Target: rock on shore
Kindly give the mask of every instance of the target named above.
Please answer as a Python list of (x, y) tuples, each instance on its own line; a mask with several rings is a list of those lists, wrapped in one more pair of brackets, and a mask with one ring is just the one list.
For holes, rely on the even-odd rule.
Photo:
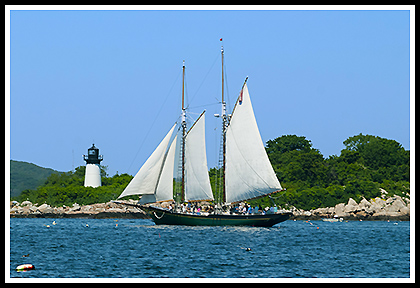
[[(143, 211), (137, 208), (111, 202), (94, 204), (81, 206), (75, 202), (72, 206), (52, 207), (47, 204), (37, 205), (39, 204), (33, 204), (29, 201), (24, 201), (21, 203), (14, 201), (10, 201), (10, 217), (35, 218), (43, 218), (41, 217), (50, 218), (140, 218), (142, 219), (149, 218)], [(120, 201), (125, 202), (132, 204), (137, 202), (133, 200), (127, 201)]]
[(310, 219), (314, 220), (324, 218), (334, 218), (332, 217), (342, 218), (345, 220), (399, 220), (406, 221), (410, 220), (410, 199), (405, 197), (403, 198), (394, 194), (394, 196), (385, 199), (385, 197), (381, 198), (370, 199), (369, 201), (364, 198), (358, 204), (354, 199), (350, 198), (346, 204), (342, 203), (336, 205), (335, 207), (319, 208), (309, 211), (305, 211), (296, 209), (292, 209), (294, 219)]

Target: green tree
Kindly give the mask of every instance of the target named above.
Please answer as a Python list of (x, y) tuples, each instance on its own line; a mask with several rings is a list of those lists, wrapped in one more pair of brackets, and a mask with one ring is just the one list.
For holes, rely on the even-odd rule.
[(345, 187), (344, 191), (348, 198), (352, 198), (357, 202), (359, 202), (362, 198), (363, 197), (369, 199), (381, 196), (378, 184), (371, 181), (361, 180), (356, 179), (358, 180), (353, 180), (348, 182)]
[(266, 151), (272, 163), (279, 163), (283, 162), (283, 155), (288, 152), (295, 151), (309, 151), (312, 146), (311, 141), (307, 140), (304, 136), (288, 135), (284, 135), (273, 140), (268, 140), (266, 143)]
[(360, 134), (350, 137), (343, 142), (343, 143), (346, 147), (347, 150), (352, 151), (359, 151), (361, 147), (362, 147), (369, 143), (375, 138), (375, 136), (369, 135), (363, 135), (361, 132)]
[(287, 182), (304, 181), (305, 185), (311, 187), (316, 185), (319, 186), (325, 186), (328, 175), (328, 170), (324, 162), (323, 156), (318, 149), (312, 148), (311, 142), (302, 136), (290, 135), (285, 135), (272, 140), (267, 141), (267, 145), (266, 150), (277, 176), (281, 182)]
[(341, 156), (345, 157), (351, 153), (358, 153), (356, 161), (362, 164), (371, 170), (372, 180), (376, 182), (382, 182), (386, 179), (397, 181), (409, 181), (410, 153), (403, 148), (397, 141), (370, 135), (365, 135), (361, 134), (349, 138), (342, 143), (347, 147), (342, 151)]

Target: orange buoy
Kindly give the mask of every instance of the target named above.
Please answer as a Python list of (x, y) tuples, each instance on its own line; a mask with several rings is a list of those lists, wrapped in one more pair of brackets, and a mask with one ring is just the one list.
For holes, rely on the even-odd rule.
[(17, 272), (18, 271), (24, 271), (31, 270), (35, 269), (35, 266), (31, 264), (23, 264), (16, 267)]

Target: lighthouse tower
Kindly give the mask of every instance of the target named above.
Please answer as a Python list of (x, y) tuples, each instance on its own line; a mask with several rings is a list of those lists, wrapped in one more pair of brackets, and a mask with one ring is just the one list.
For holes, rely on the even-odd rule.
[(83, 157), (86, 162), (86, 166), (85, 177), (84, 186), (87, 187), (97, 187), (101, 186), (101, 174), (100, 163), (103, 159), (103, 155), (99, 155), (99, 149), (93, 144), (92, 143), (92, 147), (88, 149), (88, 155), (83, 155)]

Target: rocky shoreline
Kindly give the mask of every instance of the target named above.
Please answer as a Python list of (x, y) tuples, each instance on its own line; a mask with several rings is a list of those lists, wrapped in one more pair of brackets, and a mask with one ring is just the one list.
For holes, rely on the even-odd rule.
[(342, 203), (338, 204), (334, 207), (320, 208), (308, 211), (299, 210), (293, 207), (292, 209), (293, 215), (292, 219), (303, 220), (318, 220), (324, 218), (343, 218), (343, 220), (389, 220), (410, 221), (410, 199), (407, 197), (402, 197), (395, 195), (391, 197), (384, 197), (384, 193), (381, 198), (377, 197), (368, 201), (363, 197), (359, 204), (351, 198), (348, 200), (347, 204)]
[[(95, 219), (110, 218), (124, 218), (137, 219), (135, 218), (146, 219), (150, 218), (145, 213), (145, 212), (135, 207), (118, 204), (112, 202), (92, 204), (93, 205), (86, 205), (82, 206), (76, 203), (71, 206), (53, 207), (47, 204), (37, 205), (38, 204), (33, 204), (29, 201), (25, 201), (21, 203), (14, 201), (10, 201), (10, 217), (19, 218), (91, 218)], [(130, 200), (128, 201), (120, 201), (135, 205), (136, 201)]]
[[(335, 207), (319, 208), (308, 211), (300, 210), (293, 207), (282, 208), (285, 210), (291, 211), (294, 215), (289, 219), (302, 220), (318, 220), (324, 218), (343, 218), (343, 220), (389, 220), (410, 221), (410, 202), (409, 195), (402, 197), (395, 195), (391, 197), (387, 197), (384, 193), (381, 198), (370, 199), (369, 201), (364, 198), (358, 203), (350, 197), (349, 202), (337, 204)], [(134, 207), (111, 202), (80, 206), (77, 202), (72, 206), (52, 207), (47, 204), (38, 205), (27, 201), (20, 203), (11, 200), (10, 205), (10, 217), (21, 218), (93, 218), (97, 219), (104, 218), (113, 218), (148, 219), (146, 212)], [(122, 201), (131, 204), (136, 204), (134, 200)]]

